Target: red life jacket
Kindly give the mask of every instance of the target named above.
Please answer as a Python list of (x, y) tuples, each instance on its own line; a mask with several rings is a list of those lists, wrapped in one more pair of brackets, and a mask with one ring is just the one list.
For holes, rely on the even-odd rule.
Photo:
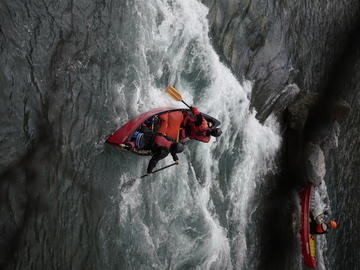
[(161, 114), (159, 115), (160, 123), (157, 132), (170, 137), (176, 141), (178, 141), (180, 127), (182, 122), (183, 122), (183, 115), (181, 111), (173, 111), (175, 112), (170, 112)]
[[(201, 116), (202, 117), (202, 121), (200, 125), (198, 126), (195, 125), (195, 119), (190, 116), (189, 113), (184, 113), (186, 114), (184, 118), (183, 125), (185, 128), (187, 125), (190, 129), (190, 134), (188, 134), (188, 138), (192, 139), (207, 143), (210, 141), (210, 136), (207, 136), (206, 133), (209, 128), (208, 123), (205, 118)], [(194, 116), (196, 116), (200, 114), (197, 110), (193, 110)], [(184, 130), (182, 134), (182, 139), (184, 139), (187, 137)]]

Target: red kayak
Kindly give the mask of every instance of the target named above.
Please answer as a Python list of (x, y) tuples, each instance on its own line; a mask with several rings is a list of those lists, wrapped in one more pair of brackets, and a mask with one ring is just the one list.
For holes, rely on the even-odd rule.
[[(183, 112), (192, 112), (188, 109), (182, 109), (176, 108), (166, 107), (164, 108), (157, 108), (144, 113), (135, 118), (124, 125), (114, 132), (112, 135), (107, 138), (106, 142), (121, 148), (123, 150), (134, 153), (140, 155), (149, 155), (152, 153), (148, 150), (144, 150), (138, 149), (134, 147), (129, 148), (128, 144), (130, 140), (133, 140), (133, 135), (136, 131), (145, 126), (151, 131), (161, 133), (172, 138), (177, 141), (179, 140), (179, 134), (181, 127), (183, 119)], [(216, 127), (221, 124), (217, 119), (202, 113), (202, 114), (208, 122), (209, 127)]]
[(315, 244), (315, 240), (314, 235), (310, 234), (310, 195), (312, 188), (312, 184), (308, 184), (308, 186), (302, 191), (300, 195), (301, 209), (301, 231), (300, 229), (301, 237), (302, 254), (303, 256), (305, 265), (311, 268), (315, 268), (316, 266)]

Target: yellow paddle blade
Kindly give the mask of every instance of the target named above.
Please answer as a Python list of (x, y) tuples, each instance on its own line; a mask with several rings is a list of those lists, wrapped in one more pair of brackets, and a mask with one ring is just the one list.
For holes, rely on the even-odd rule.
[(180, 93), (179, 93), (177, 89), (176, 89), (171, 85), (169, 85), (166, 89), (166, 93), (175, 100), (178, 101), (182, 101), (182, 97)]

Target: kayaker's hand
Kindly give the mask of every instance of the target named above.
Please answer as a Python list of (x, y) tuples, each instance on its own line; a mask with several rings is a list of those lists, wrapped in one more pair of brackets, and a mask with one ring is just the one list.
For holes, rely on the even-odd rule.
[(151, 176), (153, 174), (151, 173), (147, 173), (146, 176)]
[(177, 160), (174, 162), (178, 165), (180, 163), (179, 160)]

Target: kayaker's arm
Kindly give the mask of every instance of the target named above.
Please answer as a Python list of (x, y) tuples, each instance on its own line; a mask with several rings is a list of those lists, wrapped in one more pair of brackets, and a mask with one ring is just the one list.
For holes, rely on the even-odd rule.
[(175, 154), (177, 153), (171, 153), (172, 156), (174, 161), (178, 163), (179, 161), (179, 159), (177, 155)]

